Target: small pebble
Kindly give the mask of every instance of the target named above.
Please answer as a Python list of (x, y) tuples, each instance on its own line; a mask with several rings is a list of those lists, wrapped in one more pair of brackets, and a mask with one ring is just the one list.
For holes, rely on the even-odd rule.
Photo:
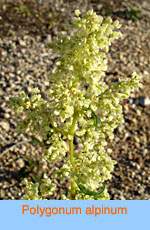
[(5, 131), (9, 131), (10, 126), (8, 122), (6, 121), (0, 121), (0, 127), (2, 127)]

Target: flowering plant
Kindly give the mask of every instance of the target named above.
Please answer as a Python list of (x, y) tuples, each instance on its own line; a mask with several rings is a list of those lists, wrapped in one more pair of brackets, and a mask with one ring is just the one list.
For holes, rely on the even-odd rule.
[[(103, 77), (107, 68), (107, 62), (106, 55), (112, 42), (122, 36), (117, 30), (121, 26), (117, 20), (113, 22), (109, 16), (105, 21), (102, 17), (97, 15), (91, 10), (86, 13), (81, 14), (79, 10), (76, 10), (72, 25), (65, 26), (67, 30), (72, 31), (67, 35), (59, 34), (57, 39), (52, 43), (51, 48), (59, 54), (56, 64), (50, 76), (50, 87), (47, 93), (48, 100), (42, 98), (40, 92), (37, 88), (32, 91), (32, 96), (30, 97), (23, 92), (21, 92), (19, 97), (10, 98), (10, 103), (18, 114), (25, 112), (27, 118), (18, 122), (18, 130), (22, 132), (32, 132), (35, 136), (40, 134), (44, 143), (49, 143), (49, 145), (45, 145), (42, 160), (49, 161), (53, 164), (57, 161), (63, 161), (62, 167), (55, 167), (53, 177), (57, 179), (62, 183), (67, 179), (70, 185), (67, 193), (61, 193), (61, 199), (86, 200), (92, 199), (99, 200), (109, 199), (109, 195), (105, 187), (106, 181), (111, 178), (111, 173), (115, 163), (106, 152), (104, 146), (107, 146), (106, 137), (113, 139), (113, 130), (124, 121), (122, 115), (122, 106), (119, 104), (122, 99), (129, 97), (131, 91), (135, 90), (141, 86), (139, 82), (140, 78), (135, 72), (130, 79), (122, 79), (109, 85), (103, 81)], [(35, 183), (29, 182), (26, 178), (25, 182), (26, 186), (26, 192), (23, 199), (45, 199), (47, 195), (52, 195), (56, 188), (55, 183), (50, 179), (43, 178)], [(80, 144), (80, 149), (74, 149), (74, 141), (75, 136)]]

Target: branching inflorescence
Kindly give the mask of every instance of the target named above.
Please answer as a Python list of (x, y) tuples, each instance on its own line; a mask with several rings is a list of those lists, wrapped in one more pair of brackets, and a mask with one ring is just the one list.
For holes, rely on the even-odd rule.
[[(70, 185), (67, 193), (62, 194), (61, 199), (87, 200), (92, 199), (100, 200), (109, 199), (109, 195), (105, 187), (106, 181), (111, 178), (111, 174), (115, 163), (106, 152), (104, 146), (107, 146), (106, 137), (113, 139), (113, 130), (124, 121), (122, 115), (122, 106), (118, 103), (130, 95), (130, 92), (140, 87), (140, 77), (134, 72), (131, 78), (125, 79), (121, 79), (119, 83), (114, 82), (109, 85), (103, 81), (103, 77), (107, 68), (107, 62), (106, 55), (112, 42), (121, 37), (121, 33), (117, 31), (121, 26), (118, 21), (112, 22), (111, 18), (104, 19), (91, 10), (86, 13), (81, 14), (79, 10), (76, 10), (72, 25), (65, 26), (70, 31), (69, 35), (58, 34), (58, 39), (52, 43), (51, 47), (59, 55), (54, 68), (50, 76), (50, 87), (47, 93), (49, 100), (42, 99), (39, 89), (34, 89), (30, 98), (22, 91), (19, 97), (10, 98), (10, 103), (18, 114), (25, 112), (27, 118), (18, 123), (18, 130), (22, 132), (31, 132), (35, 135), (40, 133), (42, 139), (50, 143), (49, 147), (46, 146), (41, 160), (47, 160), (54, 164), (56, 160), (61, 161), (65, 159), (63, 166), (55, 169), (53, 176), (59, 179), (62, 184), (68, 178)], [(45, 199), (47, 195), (52, 195), (55, 190), (56, 186), (50, 179), (43, 179), (39, 182), (33, 183), (25, 179), (26, 188), (26, 192), (23, 199)], [(79, 150), (75, 150), (73, 142), (75, 136), (77, 137), (81, 147)]]

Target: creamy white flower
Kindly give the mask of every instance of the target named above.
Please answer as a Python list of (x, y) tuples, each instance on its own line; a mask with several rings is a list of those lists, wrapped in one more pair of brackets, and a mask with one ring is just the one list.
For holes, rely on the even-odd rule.
[[(76, 187), (76, 195), (75, 199), (94, 199), (100, 200), (110, 199), (106, 189), (99, 197), (90, 196), (81, 192), (76, 184), (82, 184), (88, 189), (95, 191), (103, 185), (104, 181), (110, 179), (115, 162), (109, 156), (105, 151), (105, 146), (107, 145), (106, 136), (113, 140), (113, 132), (116, 127), (123, 122), (122, 108), (119, 104), (121, 100), (127, 98), (132, 91), (142, 86), (139, 82), (141, 77), (134, 73), (130, 79), (121, 79), (120, 82), (107, 85), (103, 80), (107, 66), (107, 62), (106, 52), (108, 52), (110, 44), (116, 39), (121, 38), (121, 33), (115, 30), (121, 26), (117, 20), (113, 23), (110, 17), (105, 20), (91, 10), (82, 15), (79, 10), (74, 11), (76, 16), (73, 20), (73, 24), (67, 28), (73, 30), (68, 34), (62, 34), (53, 42), (52, 47), (57, 53), (59, 58), (49, 78), (51, 83), (48, 91), (46, 100), (41, 97), (39, 89), (33, 89), (31, 97), (29, 97), (22, 91), (19, 97), (12, 98), (10, 102), (17, 114), (25, 112), (26, 118), (18, 123), (18, 131), (32, 133), (41, 137), (43, 143), (48, 142), (45, 147), (45, 151), (43, 151), (42, 160), (48, 160), (53, 165), (55, 161), (59, 161), (64, 162), (63, 166), (55, 169), (53, 176), (61, 182), (65, 182), (66, 178), (70, 182), (74, 180)], [(43, 180), (39, 193), (39, 183), (33, 183), (26, 180), (25, 182), (26, 188), (25, 199), (43, 199), (48, 195), (52, 195), (57, 186), (49, 180)], [(74, 149), (74, 158), (71, 164), (68, 154), (68, 150), (70, 143), (74, 138), (75, 135), (78, 139), (79, 149)], [(61, 198), (66, 200), (71, 199), (70, 192), (66, 196), (63, 192)], [(74, 128), (74, 134), (72, 133)]]

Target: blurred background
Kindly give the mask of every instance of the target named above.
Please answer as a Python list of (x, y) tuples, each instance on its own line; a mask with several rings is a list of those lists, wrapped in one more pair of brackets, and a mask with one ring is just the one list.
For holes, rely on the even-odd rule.
[[(39, 0), (0, 0), (0, 199), (21, 199), (24, 189), (21, 180), (25, 177), (30, 177), (30, 173), (36, 173), (41, 166), (39, 166), (38, 157), (42, 150), (34, 143), (30, 143), (25, 135), (16, 133), (16, 126), (18, 119), (14, 113), (6, 104), (9, 97), (17, 94), (22, 90), (29, 94), (31, 93), (33, 87), (37, 87), (43, 92), (48, 88), (49, 84), (48, 77), (55, 62), (56, 56), (48, 47), (48, 44), (52, 42), (60, 31), (64, 31), (64, 24), (69, 23), (74, 15), (74, 10), (78, 9), (82, 12), (92, 9), (98, 14), (104, 17), (110, 16), (114, 20), (119, 20), (122, 25), (121, 30), (123, 34), (122, 38), (113, 43), (108, 54), (108, 71), (107, 69), (105, 80), (109, 82), (116, 81), (120, 76), (128, 78), (135, 71), (142, 76), (143, 88), (131, 94), (130, 97), (122, 102), (125, 123), (115, 130), (115, 136), (112, 141), (108, 140), (107, 152), (117, 163), (112, 174), (112, 180), (107, 182), (107, 186), (111, 200), (137, 200), (150, 199), (150, 75), (150, 0), (101, 0)], [(57, 185), (57, 190), (54, 195), (54, 199), (60, 199), (60, 194), (65, 186), (56, 181)], [(54, 169), (46, 165), (42, 168), (49, 177)]]

